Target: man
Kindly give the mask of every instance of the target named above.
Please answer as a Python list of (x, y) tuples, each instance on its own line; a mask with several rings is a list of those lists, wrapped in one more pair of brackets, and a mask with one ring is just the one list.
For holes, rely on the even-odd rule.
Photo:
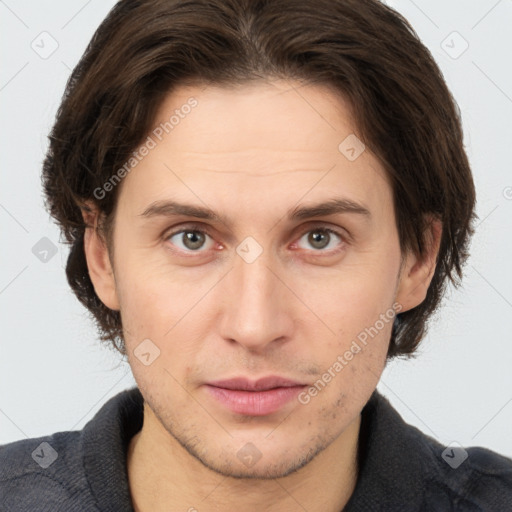
[(101, 339), (113, 343), (127, 358), (138, 386), (109, 400), (83, 430), (13, 443), (0, 449), (0, 496), (5, 510), (156, 511), (225, 511), (512, 510), (512, 460), (482, 448), (448, 449), (404, 422), (376, 387), (387, 361), (396, 356), (412, 354), (425, 334), (425, 322), (438, 305), (448, 280), (458, 284), (473, 229), (475, 194), (457, 109), (434, 61), (403, 18), (375, 0), (311, 0), (247, 1), (243, 0), (139, 1), (120, 1), (99, 28), (70, 80), (51, 135), (43, 174), (47, 204), (71, 246), (66, 272), (72, 289), (96, 319)]

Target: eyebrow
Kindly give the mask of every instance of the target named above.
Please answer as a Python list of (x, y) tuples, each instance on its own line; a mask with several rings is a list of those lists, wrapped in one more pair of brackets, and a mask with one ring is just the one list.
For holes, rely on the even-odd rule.
[[(358, 203), (346, 198), (335, 198), (317, 204), (302, 206), (298, 206), (287, 211), (287, 216), (289, 220), (301, 220), (318, 217), (339, 214), (357, 214), (369, 220), (372, 216), (368, 208)], [(230, 226), (229, 219), (224, 216), (217, 213), (209, 208), (190, 204), (186, 204), (168, 200), (157, 201), (149, 205), (139, 216), (146, 218), (179, 216), (179, 215), (220, 222)]]

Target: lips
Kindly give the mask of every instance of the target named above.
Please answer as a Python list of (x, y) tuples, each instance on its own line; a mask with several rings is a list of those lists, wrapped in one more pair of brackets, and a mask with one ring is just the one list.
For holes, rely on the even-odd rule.
[(263, 391), (271, 389), (285, 387), (302, 386), (306, 385), (304, 383), (277, 376), (269, 376), (258, 379), (255, 382), (243, 377), (240, 377), (217, 381), (209, 382), (209, 385), (225, 389), (247, 391)]
[(253, 416), (264, 416), (278, 411), (295, 398), (306, 387), (304, 383), (278, 376), (270, 376), (253, 381), (242, 377), (210, 382), (205, 385), (208, 394), (224, 407), (237, 414)]

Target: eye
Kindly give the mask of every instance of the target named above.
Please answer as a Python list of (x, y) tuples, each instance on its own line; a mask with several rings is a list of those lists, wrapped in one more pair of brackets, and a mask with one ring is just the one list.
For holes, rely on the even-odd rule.
[[(210, 236), (205, 231), (191, 228), (189, 229), (183, 228), (178, 231), (173, 232), (167, 235), (164, 239), (169, 241), (179, 249), (185, 252), (206, 252), (214, 243)], [(206, 247), (205, 251), (199, 251), (199, 249), (203, 248), (208, 237), (210, 240), (210, 246)], [(177, 239), (174, 242), (173, 239)]]
[[(344, 243), (344, 238), (342, 234), (332, 229), (324, 227), (311, 229), (303, 234), (299, 241), (296, 245), (300, 245), (300, 241), (304, 239), (312, 247), (314, 251), (331, 252), (337, 248), (343, 247)], [(338, 239), (339, 243), (336, 243), (336, 239)]]
[[(343, 234), (337, 231), (324, 226), (309, 228), (309, 230), (303, 233), (299, 241), (294, 243), (292, 247), (309, 250), (312, 248), (313, 252), (334, 253), (338, 252), (344, 248), (345, 244), (345, 238)], [(205, 229), (200, 229), (196, 226), (182, 226), (178, 229), (164, 236), (164, 240), (169, 241), (172, 246), (176, 247), (179, 251), (187, 253), (196, 253), (207, 252), (215, 246), (215, 242)], [(309, 248), (301, 245), (302, 240), (309, 244)]]

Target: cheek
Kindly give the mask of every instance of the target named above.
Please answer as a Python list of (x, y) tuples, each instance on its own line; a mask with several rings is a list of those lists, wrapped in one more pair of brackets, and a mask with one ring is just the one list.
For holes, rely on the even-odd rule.
[(170, 265), (161, 246), (147, 247), (140, 247), (133, 243), (129, 244), (129, 233), (126, 234), (123, 248), (123, 235), (119, 233), (119, 250), (115, 254), (116, 282), (122, 309), (138, 312), (136, 316), (143, 316), (153, 313), (158, 314), (173, 297), (177, 303), (187, 288), (180, 278), (180, 273)]
[(388, 323), (379, 321), (376, 327), (375, 322), (367, 327), (361, 327), (361, 319), (346, 315), (346, 322), (339, 324), (341, 332), (337, 337), (326, 337), (317, 344), (312, 356), (322, 372), (313, 384), (304, 394), (302, 403), (308, 403), (311, 411), (315, 409), (319, 411), (318, 419), (320, 423), (337, 415), (347, 417), (353, 417), (367, 401), (376, 387), (385, 366), (388, 347), (392, 326), (392, 319)]
[(394, 312), (392, 306), (394, 302), (399, 264), (399, 257), (388, 257), (382, 256), (381, 261), (363, 262), (342, 265), (336, 270), (332, 269), (327, 273), (297, 277), (296, 286), (297, 293), (301, 295), (311, 311), (323, 325), (322, 329), (327, 336), (331, 332), (331, 337), (346, 341), (350, 338), (356, 337), (358, 333), (372, 326), (380, 319), (382, 314), (386, 315), (385, 325), (378, 323), (379, 332), (389, 324)]
[(201, 339), (200, 332), (204, 322), (202, 318), (209, 303), (206, 296), (212, 293), (222, 274), (211, 268), (201, 271), (197, 269), (172, 268), (167, 262), (151, 262), (148, 250), (148, 258), (138, 257), (128, 257), (118, 264), (117, 286), (126, 345), (132, 349), (145, 338), (153, 339), (162, 350), (162, 356), (166, 356), (164, 349), (169, 347), (175, 340), (179, 340), (180, 351), (172, 356), (174, 361), (191, 353), (197, 352), (197, 342)]
[(299, 282), (298, 293), (304, 292), (305, 302), (313, 314), (304, 316), (301, 327), (307, 333), (309, 338), (316, 338), (315, 359), (324, 370), (336, 375), (337, 384), (332, 387), (346, 390), (350, 387), (352, 393), (359, 393), (358, 388), (364, 382), (377, 383), (385, 363), (390, 338), (394, 321), (398, 308), (394, 303), (399, 263), (399, 252), (387, 254), (380, 257), (368, 257), (364, 263), (346, 265), (331, 275), (316, 279), (316, 285), (312, 287), (307, 279)]

